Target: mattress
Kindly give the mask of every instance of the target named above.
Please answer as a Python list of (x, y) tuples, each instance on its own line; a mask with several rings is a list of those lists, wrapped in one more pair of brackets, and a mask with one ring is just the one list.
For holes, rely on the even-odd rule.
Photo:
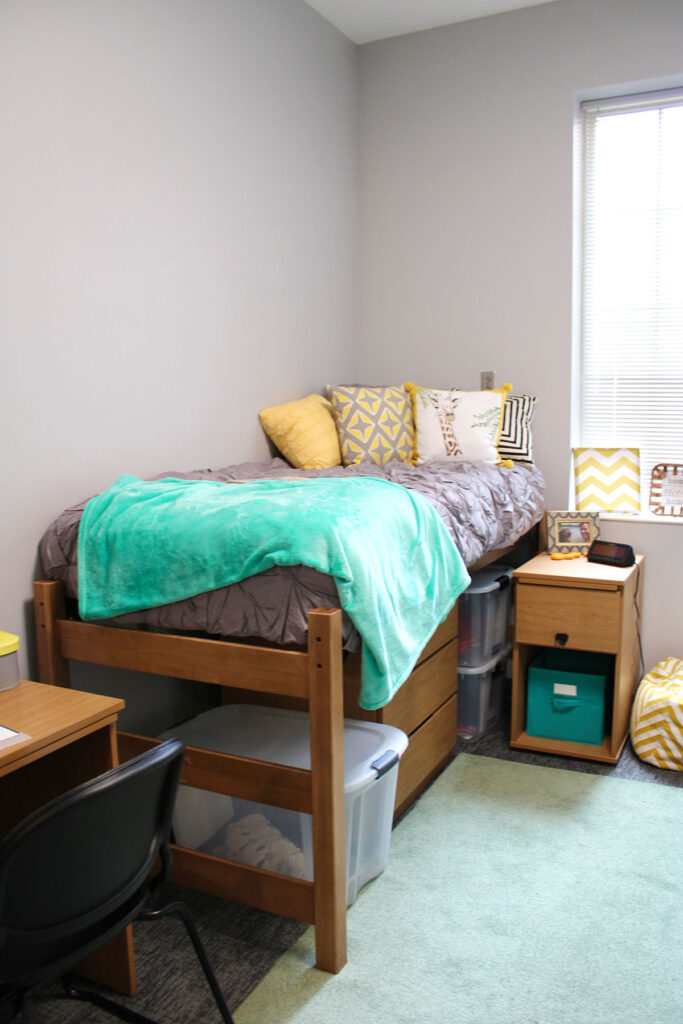
[[(544, 480), (538, 468), (518, 462), (508, 469), (484, 463), (437, 462), (418, 466), (393, 461), (384, 467), (365, 465), (301, 472), (277, 457), (267, 463), (248, 462), (217, 469), (196, 470), (191, 472), (166, 471), (155, 476), (222, 481), (292, 477), (364, 476), (384, 478), (420, 493), (438, 510), (466, 565), (471, 566), (485, 554), (515, 543), (539, 521), (544, 511)], [(169, 631), (193, 631), (221, 637), (258, 637), (281, 645), (306, 643), (307, 613), (315, 607), (339, 607), (339, 599), (333, 579), (305, 566), (276, 567), (232, 585), (177, 602), (121, 616), (112, 621), (122, 625), (143, 625)], [(63, 581), (67, 597), (78, 600), (77, 542), (80, 519), (89, 498), (63, 511), (49, 526), (38, 545), (44, 578)], [(361, 642), (351, 622), (344, 614), (342, 628), (344, 649), (357, 651)]]

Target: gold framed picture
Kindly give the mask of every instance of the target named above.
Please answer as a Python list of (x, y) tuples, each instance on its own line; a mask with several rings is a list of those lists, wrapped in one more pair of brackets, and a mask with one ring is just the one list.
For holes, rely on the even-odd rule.
[(650, 510), (653, 514), (679, 517), (683, 516), (683, 464), (667, 463), (661, 463), (654, 466), (651, 473), (650, 496), (649, 504)]
[(599, 535), (599, 512), (582, 512), (557, 510), (546, 512), (547, 542), (547, 550), (551, 553), (574, 553), (581, 554), (587, 552), (591, 544)]

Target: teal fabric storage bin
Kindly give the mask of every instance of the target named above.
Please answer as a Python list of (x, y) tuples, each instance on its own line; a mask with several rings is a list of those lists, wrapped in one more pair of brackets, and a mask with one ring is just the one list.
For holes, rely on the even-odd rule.
[(607, 685), (611, 669), (611, 659), (609, 655), (577, 651), (546, 649), (529, 665), (527, 688), (527, 714), (526, 731), (528, 735), (566, 741), (598, 745), (602, 743), (604, 736), (607, 705)]

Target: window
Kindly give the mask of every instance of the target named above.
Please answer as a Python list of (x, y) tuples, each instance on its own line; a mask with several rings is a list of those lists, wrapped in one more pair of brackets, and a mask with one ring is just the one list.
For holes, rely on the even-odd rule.
[(642, 508), (647, 508), (651, 468), (658, 462), (683, 462), (683, 89), (582, 103), (582, 172), (581, 327), (579, 418), (580, 445), (590, 447), (640, 447)]

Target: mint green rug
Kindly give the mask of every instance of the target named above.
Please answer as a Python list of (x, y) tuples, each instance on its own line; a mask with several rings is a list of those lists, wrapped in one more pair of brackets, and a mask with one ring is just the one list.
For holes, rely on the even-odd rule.
[(683, 1020), (683, 789), (460, 754), (393, 831), (388, 869), (362, 890), (348, 914), (348, 963), (336, 977), (315, 969), (313, 927), (286, 953), (235, 1013), (236, 1024), (517, 1024), (674, 1024)]

